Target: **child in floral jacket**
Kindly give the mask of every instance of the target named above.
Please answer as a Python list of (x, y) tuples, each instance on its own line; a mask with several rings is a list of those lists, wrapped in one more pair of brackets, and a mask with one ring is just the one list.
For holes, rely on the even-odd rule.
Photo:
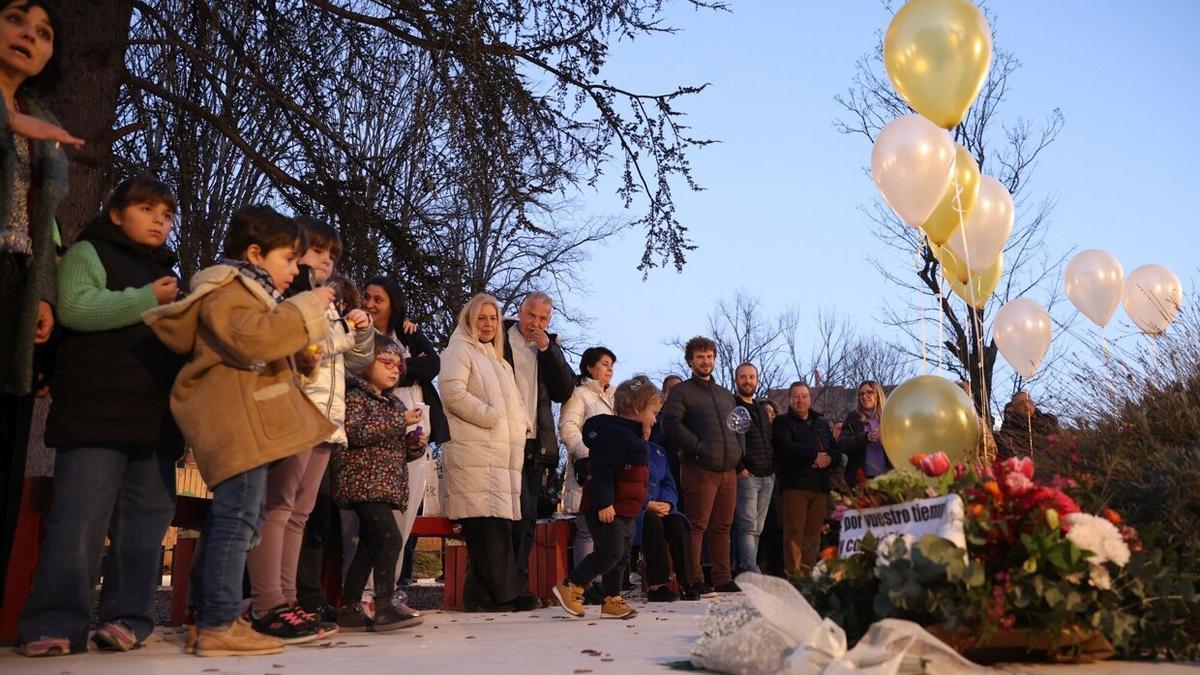
[[(332, 496), (338, 506), (355, 511), (360, 523), (360, 541), (346, 574), (338, 623), (341, 630), (351, 632), (395, 630), (420, 623), (420, 618), (402, 612), (393, 603), (396, 567), (403, 542), (392, 509), (406, 510), (409, 502), (407, 464), (410, 449), (420, 458), (428, 439), (425, 433), (406, 434), (406, 428), (420, 420), (421, 410), (407, 410), (402, 402), (390, 394), (399, 382), (403, 351), (399, 344), (388, 338), (377, 335), (374, 347), (375, 359), (361, 378), (348, 376), (345, 427), (349, 446), (333, 454), (331, 462)], [(373, 572), (376, 607), (373, 619), (366, 616), (360, 604), (368, 576)]]

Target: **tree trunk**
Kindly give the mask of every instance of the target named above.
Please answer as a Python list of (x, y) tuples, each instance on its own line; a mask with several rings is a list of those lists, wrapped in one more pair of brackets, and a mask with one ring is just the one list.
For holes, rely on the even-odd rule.
[(130, 28), (132, 5), (131, 0), (78, 0), (70, 3), (58, 3), (56, 7), (60, 26), (56, 26), (63, 39), (59, 54), (61, 61), (62, 79), (54, 93), (44, 101), (52, 113), (58, 117), (67, 131), (86, 140), (87, 144), (81, 151), (68, 151), (70, 159), (70, 193), (59, 207), (58, 218), (65, 243), (73, 241), (83, 226), (98, 210), (112, 182), (111, 169), (112, 146), (116, 139), (113, 131), (124, 60)]

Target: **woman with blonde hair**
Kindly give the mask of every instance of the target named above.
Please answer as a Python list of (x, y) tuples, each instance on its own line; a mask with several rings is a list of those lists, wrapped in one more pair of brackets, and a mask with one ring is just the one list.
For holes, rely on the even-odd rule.
[(443, 445), (447, 517), (459, 523), (469, 553), (463, 598), (466, 611), (508, 611), (533, 609), (517, 601), (520, 592), (512, 543), (512, 525), (522, 517), (520, 500), (527, 419), (511, 366), (503, 359), (504, 349), (500, 305), (494, 297), (482, 292), (473, 297), (460, 312), (456, 327), (442, 355), (439, 388), (450, 431), (450, 440)]
[(869, 479), (890, 471), (893, 467), (886, 454), (881, 437), (881, 419), (886, 397), (880, 382), (872, 380), (862, 381), (857, 390), (857, 408), (850, 412), (845, 419), (839, 439), (839, 445), (849, 456), (845, 475), (847, 484), (852, 487), (862, 480)]

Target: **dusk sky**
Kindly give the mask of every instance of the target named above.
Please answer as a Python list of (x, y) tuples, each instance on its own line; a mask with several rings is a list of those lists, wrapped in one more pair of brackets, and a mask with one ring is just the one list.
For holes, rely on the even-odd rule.
[[(591, 291), (565, 299), (596, 319), (583, 343), (607, 345), (618, 354), (617, 379), (639, 372), (659, 373), (679, 358), (663, 341), (704, 332), (714, 302), (741, 289), (760, 298), (769, 315), (793, 305), (801, 310), (806, 333), (819, 307), (831, 308), (851, 319), (861, 332), (896, 338), (879, 320), (884, 304), (906, 302), (897, 289), (889, 288), (867, 259), (876, 256), (898, 267), (912, 262), (892, 256), (872, 234), (872, 222), (858, 209), (878, 196), (867, 173), (871, 146), (864, 137), (839, 135), (832, 123), (842, 112), (832, 98), (849, 87), (857, 59), (872, 50), (892, 15), (880, 1), (859, 0), (831, 3), (732, 0), (732, 13), (694, 11), (677, 2), (666, 19), (679, 33), (614, 45), (606, 77), (628, 88), (659, 92), (677, 84), (711, 83), (710, 89), (679, 104), (696, 135), (722, 141), (692, 155), (695, 177), (707, 190), (696, 194), (676, 188), (678, 215), (697, 245), (682, 273), (656, 269), (645, 283), (636, 269), (643, 242), (639, 231), (596, 251), (585, 275)], [(1165, 264), (1184, 281), (1186, 304), (1197, 274), (1194, 162), (1199, 155), (1200, 43), (1190, 34), (1200, 22), (1200, 2), (1132, 2), (1072, 0), (1060, 2), (990, 2), (997, 46), (1014, 52), (1024, 66), (1010, 79), (1010, 96), (1000, 115), (1008, 123), (1022, 116), (1040, 122), (1053, 108), (1061, 108), (1066, 123), (1057, 141), (1042, 156), (1025, 199), (1057, 198), (1046, 246), (1051, 254), (1097, 247), (1113, 252), (1128, 272), (1145, 263)], [(584, 214), (626, 216), (617, 197), (607, 188), (583, 197)], [(1104, 333), (1131, 349), (1140, 343), (1122, 309)], [(1069, 339), (1056, 333), (1051, 352), (1073, 348)], [(1092, 332), (1093, 325), (1081, 319), (1075, 329)], [(1044, 302), (1049, 287), (1030, 294)]]

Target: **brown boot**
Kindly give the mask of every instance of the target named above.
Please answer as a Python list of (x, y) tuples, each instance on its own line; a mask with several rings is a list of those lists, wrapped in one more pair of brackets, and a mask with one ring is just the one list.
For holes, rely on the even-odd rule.
[(208, 657), (265, 655), (282, 653), (284, 645), (279, 639), (256, 632), (243, 619), (239, 618), (226, 628), (220, 629), (199, 628), (195, 650), (197, 656)]
[(584, 589), (568, 580), (564, 580), (555, 586), (552, 591), (555, 597), (559, 600), (560, 604), (565, 611), (570, 614), (577, 617), (583, 617), (585, 613), (583, 602)]

